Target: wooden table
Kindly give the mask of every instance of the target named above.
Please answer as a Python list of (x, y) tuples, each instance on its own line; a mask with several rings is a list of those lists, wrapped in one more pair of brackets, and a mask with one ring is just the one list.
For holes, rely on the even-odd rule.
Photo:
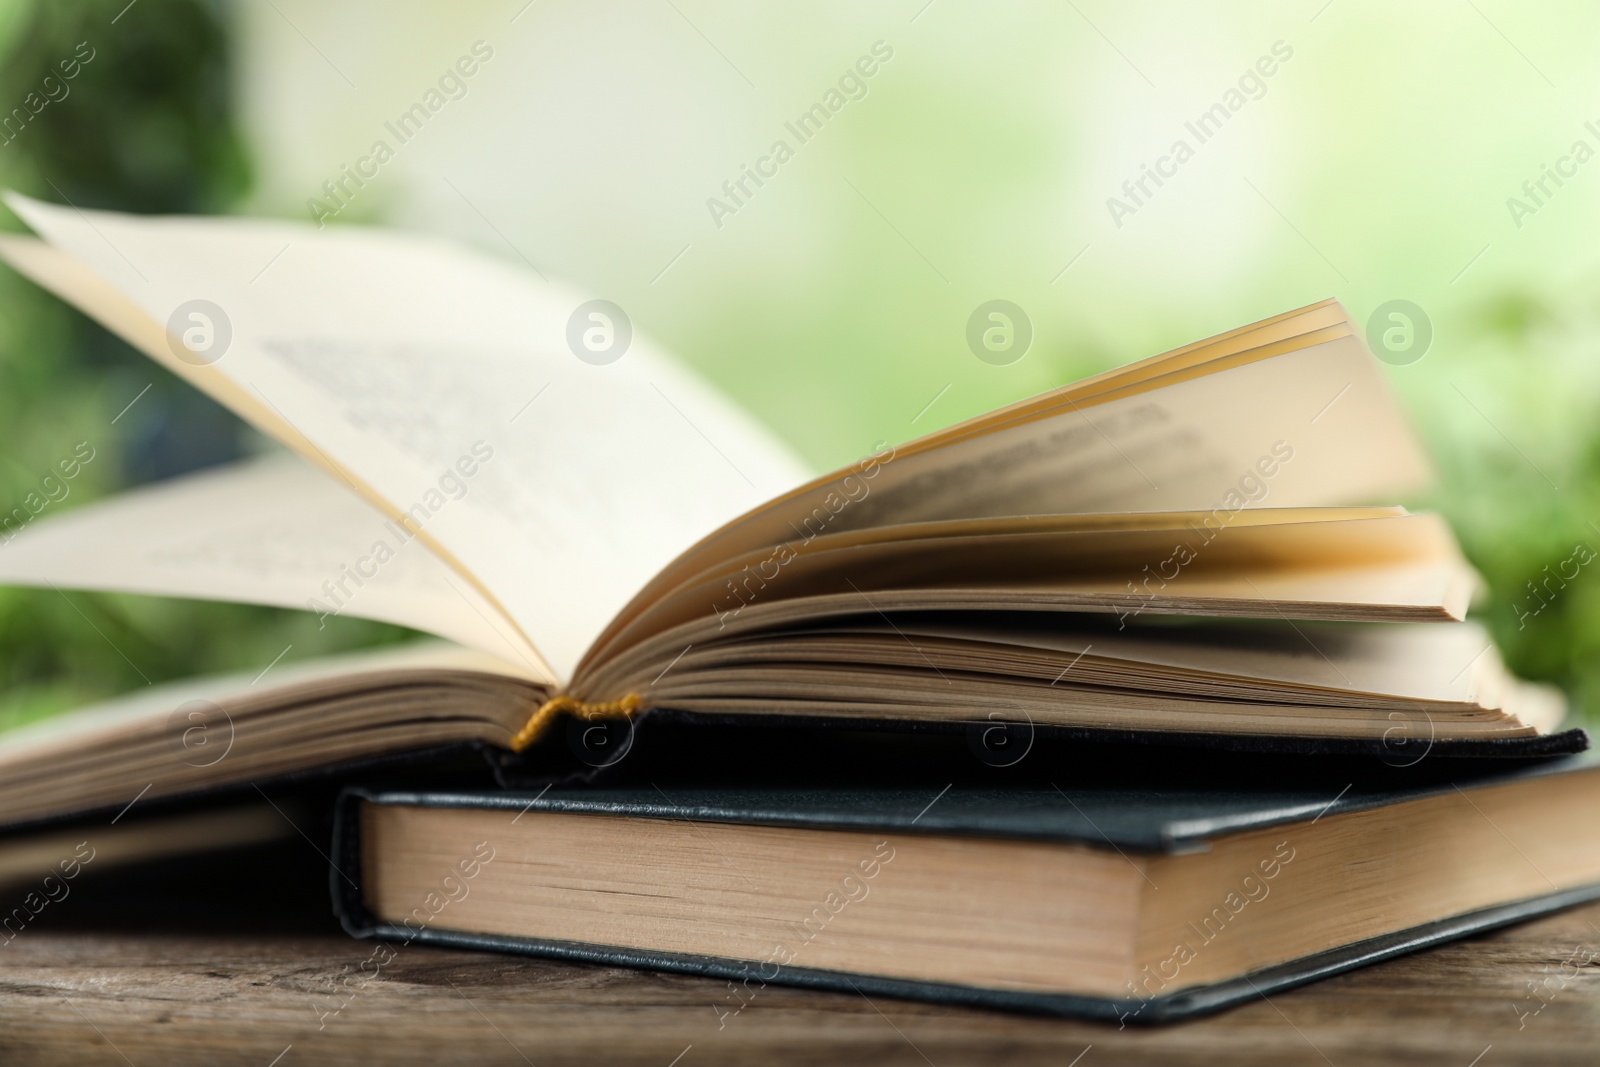
[(710, 1064), (1045, 1064), (1084, 1067), (1118, 1064), (1438, 1064), (1453, 1067), (1600, 1062), (1600, 964), (1562, 965), (1577, 949), (1580, 962), (1600, 951), (1600, 903), (1359, 971), (1191, 1023), (1142, 1030), (769, 987), (721, 1028), (713, 1006), (727, 1004), (720, 981), (412, 946), (353, 994), (340, 981), (369, 955), (370, 945), (347, 938), (331, 924), (317, 866), (282, 857), (108, 878), (86, 885), (0, 949), (0, 1064), (249, 1064), (257, 1067), (360, 1063), (627, 1064), (688, 1067)]

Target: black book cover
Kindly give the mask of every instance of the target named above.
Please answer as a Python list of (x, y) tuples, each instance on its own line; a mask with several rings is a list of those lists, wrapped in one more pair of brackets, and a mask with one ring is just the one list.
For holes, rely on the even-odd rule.
[(1599, 897), (1600, 885), (1580, 887), (1448, 918), (1344, 946), (1228, 980), (1144, 999), (1020, 992), (793, 967), (773, 968), (751, 961), (393, 925), (371, 914), (363, 900), (359, 807), (362, 803), (473, 808), (489, 811), (592, 813), (636, 818), (1070, 842), (1137, 853), (1178, 853), (1196, 850), (1222, 835), (1384, 806), (1456, 790), (1592, 768), (1598, 761), (1588, 756), (1475, 765), (1470, 774), (1456, 761), (1427, 761), (1405, 768), (1319, 757), (1274, 762), (1229, 753), (1198, 757), (1180, 750), (1146, 752), (1111, 746), (1051, 775), (970, 774), (941, 783), (927, 770), (950, 771), (951, 765), (921, 763), (914, 774), (883, 772), (888, 784), (850, 784), (869, 780), (847, 768), (834, 774), (835, 784), (804, 786), (805, 772), (776, 763), (723, 771), (724, 785), (704, 785), (703, 768), (637, 767), (644, 779), (552, 787), (533, 792), (347, 790), (338, 801), (330, 888), (341, 923), (354, 936), (490, 950), (931, 1001), (1145, 1024), (1161, 1023), (1216, 1010), (1294, 985)]

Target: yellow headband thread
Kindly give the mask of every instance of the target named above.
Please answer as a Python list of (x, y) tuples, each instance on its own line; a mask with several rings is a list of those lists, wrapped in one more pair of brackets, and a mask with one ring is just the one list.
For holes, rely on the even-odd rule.
[(619, 700), (607, 702), (585, 702), (570, 696), (556, 696), (544, 702), (530, 717), (526, 723), (510, 742), (510, 748), (516, 752), (522, 752), (536, 740), (556, 717), (563, 713), (569, 713), (588, 720), (611, 718), (630, 718), (643, 709), (643, 700), (637, 693), (631, 693)]

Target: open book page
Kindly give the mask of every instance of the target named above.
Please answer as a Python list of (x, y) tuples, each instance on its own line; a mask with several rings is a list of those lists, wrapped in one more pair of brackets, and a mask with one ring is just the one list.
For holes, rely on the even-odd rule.
[(242, 783), (389, 753), (414, 752), (473, 742), (504, 746), (549, 688), (498, 657), (440, 642), (420, 642), (411, 645), (345, 655), (280, 667), (265, 678), (252, 673), (199, 678), (143, 689), (107, 702), (29, 724), (0, 735), (0, 824), (103, 806), (121, 807), (139, 795), (154, 798)]
[(1559, 691), (1517, 682), (1506, 672), (1486, 632), (1476, 624), (1358, 624), (1318, 622), (1161, 620), (1151, 615), (1132, 622), (1073, 615), (991, 611), (962, 615), (905, 613), (816, 620), (813, 624), (680, 642), (667, 671), (644, 663), (634, 681), (664, 707), (713, 713), (893, 716), (914, 719), (992, 720), (1196, 731), (1233, 731), (1379, 737), (1397, 749), (1408, 741), (1476, 736), (1528, 737), (1556, 732), (1566, 710)]
[[(893, 521), (1045, 512), (1207, 510), (1239, 497), (1247, 508), (1386, 503), (1427, 483), (1430, 468), (1382, 375), (1338, 304), (1328, 302), (1081, 382), (933, 434), (896, 451), (896, 459), (920, 459), (931, 474), (913, 469), (919, 464), (886, 464), (875, 507), (855, 508), (846, 521), (851, 526), (875, 524), (880, 513)], [(920, 496), (912, 510), (905, 501)]]
[(1147, 612), (1262, 617), (1450, 620), (1463, 618), (1478, 579), (1463, 559), (1448, 527), (1438, 516), (1377, 508), (1247, 509), (1223, 523), (1210, 513), (1139, 513), (1116, 516), (1041, 516), (961, 520), (827, 534), (806, 545), (757, 551), (723, 561), (656, 597), (607, 633), (578, 673), (609, 669), (604, 661), (659, 635), (702, 634), (689, 641), (821, 614), (874, 613), (894, 608), (968, 608), (1098, 611), (1136, 617)]
[(0, 533), (0, 583), (122, 592), (261, 604), (379, 620), (429, 632), (500, 657), (549, 682), (553, 680), (529, 644), (472, 585), (442, 562), (402, 524), (385, 518), (335, 479), (292, 455), (277, 454), (159, 483)]
[(189, 678), (146, 688), (0, 733), (0, 777), (13, 777), (33, 767), (48, 770), (52, 762), (110, 741), (114, 744), (137, 736), (162, 735), (174, 710), (195, 701), (211, 702), (234, 712), (287, 707), (327, 690), (357, 689), (363, 680), (376, 680), (406, 672), (467, 672), (539, 685), (542, 681), (491, 655), (441, 642), (419, 642), (402, 646), (350, 653), (280, 666), (263, 681), (254, 672)]
[(1229, 523), (1250, 509), (1354, 503), (1382, 504), (1427, 483), (1430, 467), (1374, 360), (1335, 303), (1328, 302), (1229, 335), (1093, 379), (878, 453), (740, 518), (678, 559), (635, 600), (607, 633), (605, 640), (667, 591), (724, 560), (784, 542), (803, 554), (824, 534), (912, 522), (1030, 514), (1198, 510)]
[[(587, 363), (568, 346), (569, 329), (599, 328), (577, 313), (584, 298), (487, 257), (423, 239), (343, 228), (319, 232), (307, 226), (243, 220), (142, 218), (61, 208), (13, 197), (8, 202), (35, 230), (122, 294), (161, 330), (143, 335), (142, 349), (249, 418), (248, 394), (296, 431), (284, 443), (313, 453), (383, 502), (391, 519), (409, 515), (423, 537), (505, 611), (559, 677), (568, 674), (589, 642), (640, 587), (677, 554), (724, 522), (801, 481), (806, 473), (784, 446), (687, 370), (636, 335), (614, 363)], [(206, 352), (184, 347), (181, 337), (193, 329)]]
[(1272, 692), (1276, 698), (1319, 699), (1364, 695), (1440, 704), (1460, 703), (1499, 707), (1506, 672), (1487, 632), (1478, 624), (1330, 624), (1307, 621), (1288, 626), (1281, 621), (1197, 627), (1184, 625), (1117, 627), (1111, 624), (1094, 627), (1066, 616), (1057, 622), (1003, 616), (986, 620), (952, 620), (940, 617), (901, 619), (892, 627), (880, 620), (866, 619), (824, 631), (842, 642), (859, 633), (905, 641), (901, 634), (918, 642), (943, 641), (1058, 654), (1074, 666), (1056, 681), (1066, 684), (1113, 684), (1134, 688), (1192, 688), (1216, 682), (1241, 683)]
[[(719, 614), (699, 606), (726, 592), (706, 585), (662, 602), (665, 610), (644, 615), (580, 671), (568, 688), (586, 700), (612, 700), (632, 691), (652, 700), (680, 654), (800, 625), (814, 627), (838, 620), (891, 617), (900, 612), (1100, 613), (1118, 626), (1162, 616), (1378, 622), (1450, 622), (1462, 619), (1476, 579), (1458, 560), (1424, 553), (1411, 557), (1375, 555), (1363, 563), (1352, 550), (1335, 562), (1287, 565), (1303, 548), (1320, 553), (1328, 538), (1291, 527), (1263, 526), (1232, 531), (1232, 551), (1192, 560), (1174, 582), (1132, 587), (1115, 565), (1099, 571), (1076, 569), (1071, 564), (1089, 555), (1095, 540), (1143, 541), (1146, 551), (1156, 542), (1136, 533), (1099, 537), (1080, 534), (1028, 535), (969, 541), (933, 540), (800, 556), (783, 573), (803, 591), (746, 602)], [(1376, 541), (1426, 542), (1431, 515), (1305, 525), (1348, 528), (1342, 553)]]

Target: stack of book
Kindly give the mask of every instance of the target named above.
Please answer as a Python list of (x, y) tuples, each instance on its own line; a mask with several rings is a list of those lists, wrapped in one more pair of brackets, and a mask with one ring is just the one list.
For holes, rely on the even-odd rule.
[(121, 857), (214, 848), (262, 834), (232, 798), (313, 781), (345, 786), (331, 821), (334, 904), (352, 934), (701, 972), (758, 985), (788, 983), (1144, 1022), (1175, 1018), (1600, 894), (1600, 782), (1558, 694), (1515, 680), (1468, 612), (1479, 582), (1441, 517), (1394, 506), (1427, 485), (1429, 463), (1343, 307), (1328, 300), (1044, 393), (814, 477), (757, 421), (638, 334), (620, 310), (486, 257), (408, 235), (244, 220), (139, 218), (8, 199), (38, 238), (0, 237), (0, 257), (283, 445), (276, 453), (56, 512), (1, 517), (0, 582), (256, 603), (392, 622), (435, 636), (396, 648), (158, 687), (0, 735), (0, 819), (18, 848), (138, 801)]

